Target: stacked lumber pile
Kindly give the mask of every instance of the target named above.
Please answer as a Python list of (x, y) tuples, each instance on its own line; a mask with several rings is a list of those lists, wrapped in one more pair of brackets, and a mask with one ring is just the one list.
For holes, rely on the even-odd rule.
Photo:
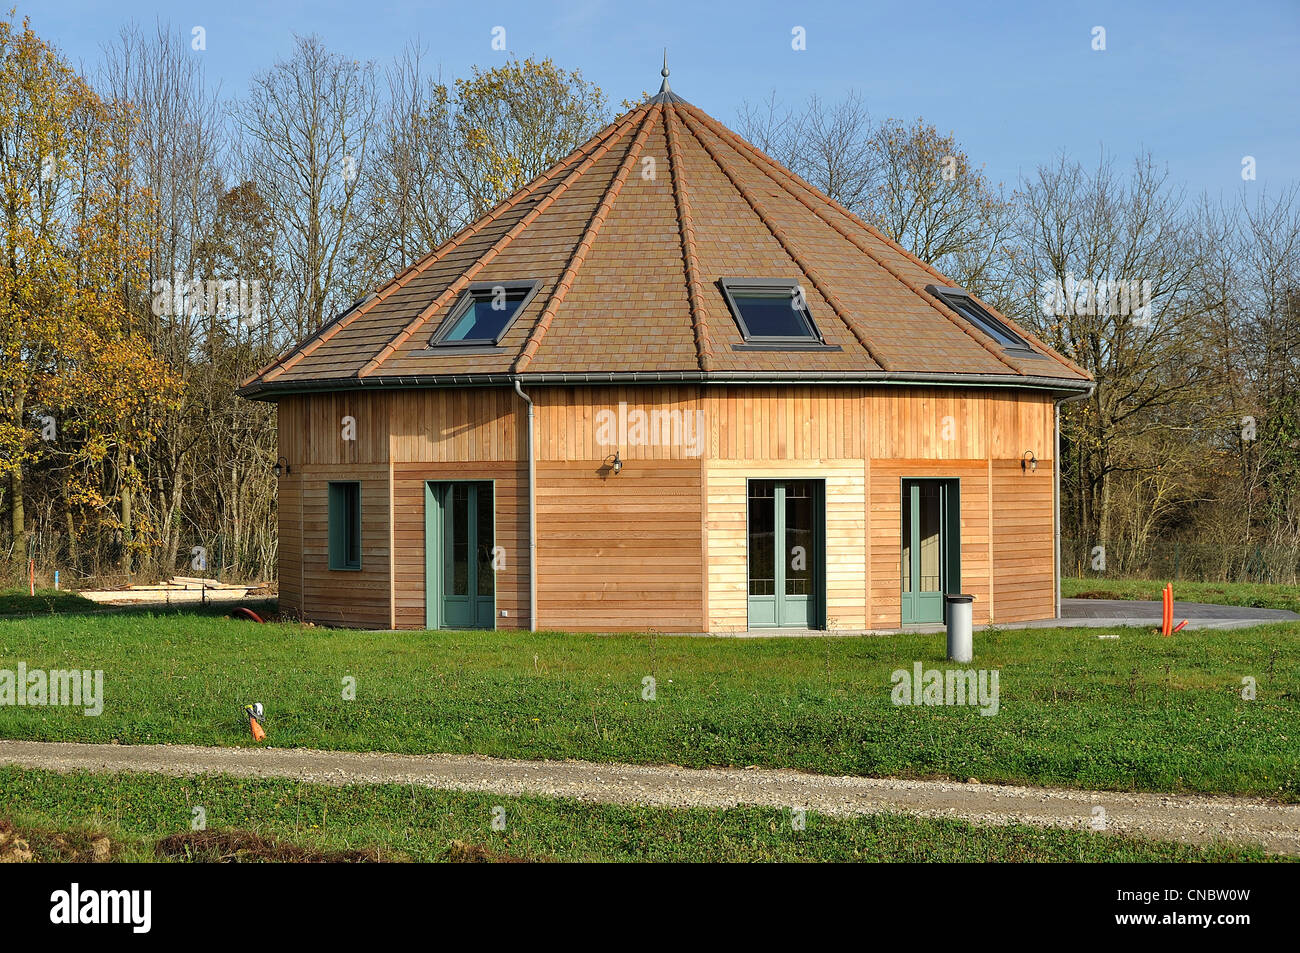
[(265, 588), (263, 583), (224, 583), (210, 578), (175, 576), (161, 583), (149, 585), (131, 585), (98, 590), (83, 590), (78, 593), (85, 598), (99, 603), (112, 604), (132, 604), (153, 603), (164, 604), (238, 601), (247, 598), (251, 592)]

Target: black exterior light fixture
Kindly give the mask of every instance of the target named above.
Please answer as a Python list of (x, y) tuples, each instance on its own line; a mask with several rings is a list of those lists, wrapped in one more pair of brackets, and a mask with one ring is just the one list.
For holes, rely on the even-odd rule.
[(1037, 465), (1037, 460), (1032, 450), (1027, 450), (1022, 455), (1021, 464), (1022, 470), (1036, 471)]
[(616, 474), (620, 473), (623, 467), (623, 463), (618, 450), (617, 449), (611, 467), (613, 473)]
[(285, 457), (281, 456), (277, 460), (273, 467), (274, 476), (278, 479), (284, 474), (291, 474), (291, 468), (289, 463)]

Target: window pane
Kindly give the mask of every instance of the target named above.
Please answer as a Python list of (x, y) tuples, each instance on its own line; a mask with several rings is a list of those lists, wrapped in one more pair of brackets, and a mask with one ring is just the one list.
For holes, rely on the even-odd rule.
[(785, 591), (787, 595), (812, 595), (813, 533), (813, 503), (809, 484), (801, 481), (787, 484), (785, 504), (786, 541), (786, 570)]
[(477, 489), (477, 524), (476, 528), (477, 562), (477, 595), (481, 597), (491, 596), (494, 592), (494, 574), (492, 566), (493, 532), (493, 490), (491, 484), (480, 484)]
[(353, 483), (345, 485), (346, 492), (346, 558), (349, 566), (360, 566), (360, 501), (359, 484)]
[(946, 298), (950, 306), (978, 328), (982, 329), (1005, 347), (1023, 349), (1027, 348), (1027, 344), (1017, 336), (1004, 327), (995, 319), (964, 298)]
[(749, 519), (749, 594), (754, 596), (775, 595), (775, 505), (773, 481), (751, 481), (748, 505)]
[(911, 566), (912, 562), (911, 532), (912, 528), (911, 484), (904, 482), (902, 493), (902, 572), (901, 591), (906, 592), (913, 591)]
[(733, 293), (732, 298), (740, 312), (750, 337), (799, 337), (812, 339), (809, 324), (805, 319), (803, 311), (794, 306), (795, 300), (791, 294), (759, 294), (751, 292)]
[(452, 538), (451, 554), (452, 564), (450, 575), (450, 595), (468, 595), (468, 576), (469, 488), (464, 484), (457, 484), (452, 488), (450, 513)]
[(329, 568), (333, 570), (350, 569), (359, 569), (361, 562), (360, 546), (361, 542), (360, 484), (355, 482), (329, 482), (328, 487), (328, 550)]
[(940, 577), (940, 489), (937, 481), (927, 480), (921, 482), (920, 503), (920, 583), (919, 590), (925, 592), (936, 592), (941, 590)]
[(441, 340), (445, 342), (494, 341), (518, 309), (525, 296), (524, 292), (508, 293), (502, 298), (489, 293), (482, 294), (475, 293), (468, 309)]

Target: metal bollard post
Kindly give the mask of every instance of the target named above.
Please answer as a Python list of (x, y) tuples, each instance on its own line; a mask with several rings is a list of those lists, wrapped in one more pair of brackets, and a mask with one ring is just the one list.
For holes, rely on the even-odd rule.
[(959, 662), (970, 662), (973, 657), (973, 638), (972, 634), (973, 596), (968, 594), (959, 594), (951, 593), (946, 595), (947, 615), (947, 656), (949, 660)]

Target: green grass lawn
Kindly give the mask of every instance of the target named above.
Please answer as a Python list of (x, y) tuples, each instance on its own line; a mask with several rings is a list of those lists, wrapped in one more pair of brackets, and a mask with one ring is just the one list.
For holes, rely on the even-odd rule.
[(1300, 586), (1256, 583), (1225, 583), (1172, 580), (1113, 579), (1102, 577), (1061, 578), (1062, 597), (1072, 598), (1076, 597), (1136, 600), (1159, 600), (1165, 583), (1172, 582), (1176, 600), (1215, 604), (1281, 609), (1300, 612)]
[[(469, 753), (512, 757), (792, 768), (821, 773), (952, 778), (1112, 789), (1237, 793), (1300, 801), (1300, 624), (1186, 633), (1165, 640), (1144, 629), (995, 630), (976, 634), (976, 667), (999, 670), (1000, 710), (990, 718), (973, 707), (905, 707), (891, 704), (891, 671), (920, 663), (943, 668), (944, 635), (756, 640), (506, 632), (377, 633), (239, 622), (214, 613), (174, 612), (0, 620), (0, 668), (103, 669), (104, 713), (88, 718), (79, 709), (0, 706), (0, 737), (95, 742), (251, 745), (241, 707), (257, 700), (266, 706), (270, 744), (334, 749)], [(1242, 677), (1256, 679), (1257, 700), (1241, 699)], [(656, 700), (642, 700), (644, 677), (657, 679)], [(356, 700), (344, 700), (344, 679), (356, 678)]]
[[(335, 857), (344, 852), (366, 851), (377, 859), (431, 861), (468, 858), (585, 861), (802, 861), (1071, 862), (1254, 861), (1268, 859), (1259, 848), (1227, 846), (1196, 847), (1103, 834), (1024, 827), (977, 827), (961, 822), (886, 814), (848, 819), (807, 813), (804, 830), (795, 830), (790, 811), (757, 808), (669, 810), (443, 791), (414, 786), (382, 785), (338, 788), (280, 780), (246, 780), (220, 776), (179, 779), (140, 774), (68, 774), (0, 768), (0, 818), (11, 820), (39, 860), (89, 860), (91, 845), (105, 835), (108, 860), (190, 859), (174, 845), (159, 858), (159, 840), (189, 837), (195, 806), (203, 809), (212, 839), (268, 842)], [(505, 831), (492, 830), (493, 809), (504, 808)], [(201, 846), (193, 850), (202, 859), (213, 859)]]

